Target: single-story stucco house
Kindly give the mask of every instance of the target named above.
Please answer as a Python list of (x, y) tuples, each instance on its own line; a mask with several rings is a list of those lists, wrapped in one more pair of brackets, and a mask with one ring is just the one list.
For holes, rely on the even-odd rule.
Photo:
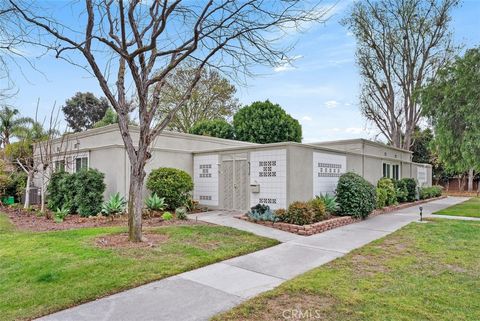
[[(322, 193), (333, 193), (340, 175), (348, 171), (352, 171), (361, 175), (373, 184), (383, 177), (397, 178), (415, 178), (421, 186), (432, 186), (432, 165), (413, 163), (411, 152), (363, 139), (357, 139), (304, 144), (289, 142), (284, 143), (258, 144), (168, 131), (164, 131), (152, 145), (151, 152), (152, 156), (146, 167), (147, 175), (153, 169), (161, 167), (172, 167), (184, 170), (193, 177), (194, 185), (193, 196), (200, 204), (215, 208), (244, 210), (259, 203), (268, 204), (272, 209), (284, 208), (294, 201), (304, 201)], [(105, 197), (117, 192), (123, 195), (128, 195), (130, 165), (117, 124), (103, 127), (72, 134), (52, 142), (54, 167), (73, 172), (85, 167), (95, 168), (104, 173), (106, 186)], [(138, 128), (130, 127), (134, 142), (138, 134)], [(41, 186), (38, 176), (34, 181), (36, 186)]]

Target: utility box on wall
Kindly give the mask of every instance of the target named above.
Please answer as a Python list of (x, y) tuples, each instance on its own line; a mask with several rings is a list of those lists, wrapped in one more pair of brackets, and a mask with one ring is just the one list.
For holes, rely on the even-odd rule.
[(251, 184), (250, 187), (250, 192), (253, 193), (260, 193), (260, 184)]

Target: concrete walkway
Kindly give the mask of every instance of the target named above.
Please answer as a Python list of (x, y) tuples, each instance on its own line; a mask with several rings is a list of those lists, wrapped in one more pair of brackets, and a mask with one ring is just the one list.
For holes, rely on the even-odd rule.
[[(275, 238), (284, 242), (280, 245), (184, 273), (110, 296), (47, 316), (39, 320), (63, 320), (80, 321), (85, 320), (157, 321), (161, 320), (172, 321), (207, 320), (216, 314), (236, 306), (245, 300), (277, 286), (283, 282), (316, 267), (326, 263), (370, 242), (387, 235), (418, 219), (418, 206), (395, 212), (381, 215), (353, 224), (308, 237), (299, 236), (236, 219), (228, 212), (211, 212), (199, 215), (198, 219), (228, 226)], [(466, 198), (451, 197), (423, 204), (425, 217), (430, 216), (432, 212), (464, 201)]]

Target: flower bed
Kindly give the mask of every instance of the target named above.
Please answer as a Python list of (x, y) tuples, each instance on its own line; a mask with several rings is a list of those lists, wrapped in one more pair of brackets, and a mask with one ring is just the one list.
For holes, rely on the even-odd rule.
[[(339, 227), (354, 223), (362, 220), (362, 219), (349, 216), (336, 216), (320, 222), (306, 225), (299, 225), (280, 222), (262, 221), (254, 221), (244, 214), (245, 215), (236, 216), (236, 218), (262, 225), (297, 234), (307, 236), (320, 233)], [(428, 202), (444, 198), (447, 196), (441, 196), (439, 197), (407, 203), (403, 203), (398, 205), (394, 205), (375, 210), (369, 215), (370, 217), (418, 205)]]

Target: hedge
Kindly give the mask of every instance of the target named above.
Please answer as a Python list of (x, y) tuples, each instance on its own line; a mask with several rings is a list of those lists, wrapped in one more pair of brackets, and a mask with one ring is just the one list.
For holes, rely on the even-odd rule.
[(339, 179), (336, 190), (337, 201), (340, 209), (340, 215), (348, 215), (361, 218), (365, 218), (375, 209), (377, 204), (375, 187), (359, 175), (351, 172), (349, 172), (342, 175)]

